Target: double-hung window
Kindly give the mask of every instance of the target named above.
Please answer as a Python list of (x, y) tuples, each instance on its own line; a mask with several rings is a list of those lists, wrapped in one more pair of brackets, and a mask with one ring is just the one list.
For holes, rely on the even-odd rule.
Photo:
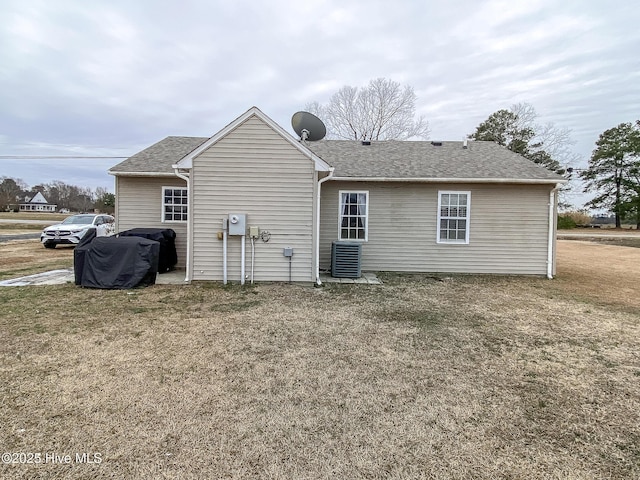
[(339, 240), (355, 240), (368, 241), (368, 191), (339, 191)]
[(162, 187), (162, 222), (186, 222), (188, 219), (188, 192), (187, 188), (179, 187)]
[(470, 200), (471, 192), (467, 191), (439, 191), (438, 198), (437, 244), (438, 243), (469, 244), (469, 239)]

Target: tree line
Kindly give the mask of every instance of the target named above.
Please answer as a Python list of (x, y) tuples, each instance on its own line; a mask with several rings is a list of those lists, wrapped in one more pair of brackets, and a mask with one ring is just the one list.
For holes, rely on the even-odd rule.
[(3, 175), (0, 179), (0, 211), (18, 210), (20, 204), (25, 203), (39, 192), (43, 195), (49, 204), (55, 204), (58, 211), (65, 209), (75, 212), (83, 212), (97, 210), (107, 213), (113, 213), (115, 206), (115, 195), (102, 187), (98, 187), (94, 190), (88, 187), (81, 187), (67, 184), (61, 181), (56, 181), (29, 187), (24, 181)]

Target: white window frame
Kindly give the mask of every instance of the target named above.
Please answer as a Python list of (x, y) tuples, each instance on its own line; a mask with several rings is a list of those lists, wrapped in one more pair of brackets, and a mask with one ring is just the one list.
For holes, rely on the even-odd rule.
[[(470, 223), (470, 217), (471, 195), (471, 191), (463, 191), (443, 190), (438, 192), (437, 228), (436, 239), (437, 243), (441, 244), (460, 245), (469, 245)], [(466, 195), (467, 200), (466, 205), (466, 216), (452, 215), (442, 215), (442, 199), (443, 195), (452, 195), (450, 194), (459, 195)], [(465, 239), (441, 239), (441, 226), (442, 220), (466, 220), (465, 235)]]
[[(369, 191), (361, 190), (340, 190), (338, 200), (338, 239), (342, 241), (367, 242), (368, 240), (369, 214), (369, 206), (370, 200)], [(364, 238), (342, 238), (342, 231), (343, 211), (344, 205), (342, 201), (343, 194), (364, 194), (366, 203), (364, 215), (361, 214), (356, 217), (364, 217)]]
[[(189, 193), (187, 187), (183, 186), (163, 186), (161, 190), (161, 223), (186, 223), (188, 220), (190, 214), (189, 209)], [(187, 219), (183, 220), (166, 219), (165, 207), (177, 205), (173, 203), (165, 203), (165, 190), (182, 190), (186, 192), (187, 203), (185, 205), (187, 209), (186, 213)]]

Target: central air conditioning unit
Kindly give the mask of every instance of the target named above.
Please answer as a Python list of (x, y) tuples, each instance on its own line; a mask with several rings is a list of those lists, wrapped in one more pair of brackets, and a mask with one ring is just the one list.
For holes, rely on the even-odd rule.
[(331, 273), (332, 277), (341, 278), (361, 278), (361, 261), (362, 243), (336, 241), (332, 243), (332, 252)]

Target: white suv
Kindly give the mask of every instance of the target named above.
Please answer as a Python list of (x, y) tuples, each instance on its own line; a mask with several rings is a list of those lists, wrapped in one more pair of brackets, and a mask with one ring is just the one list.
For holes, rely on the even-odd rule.
[(109, 236), (115, 234), (115, 221), (114, 217), (109, 215), (80, 214), (68, 217), (61, 223), (50, 226), (45, 228), (42, 233), (40, 239), (45, 248), (54, 248), (59, 244), (78, 244), (89, 228), (96, 227), (96, 236)]

